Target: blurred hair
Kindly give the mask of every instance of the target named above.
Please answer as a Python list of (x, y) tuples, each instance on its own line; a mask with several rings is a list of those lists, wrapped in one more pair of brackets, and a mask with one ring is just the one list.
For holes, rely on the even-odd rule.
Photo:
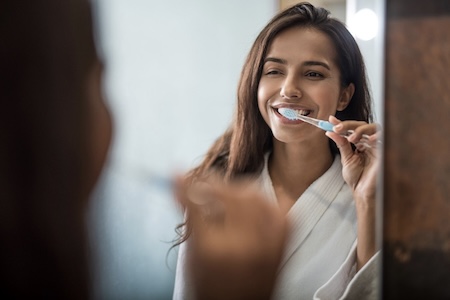
[(0, 295), (1, 299), (16, 298), (81, 299), (89, 298), (89, 271), (87, 255), (87, 240), (84, 221), (87, 191), (82, 180), (89, 162), (87, 150), (87, 105), (86, 77), (97, 59), (94, 41), (89, 0), (35, 0), (31, 1), (3, 0), (0, 5), (0, 96), (2, 106), (0, 110), (0, 262)]

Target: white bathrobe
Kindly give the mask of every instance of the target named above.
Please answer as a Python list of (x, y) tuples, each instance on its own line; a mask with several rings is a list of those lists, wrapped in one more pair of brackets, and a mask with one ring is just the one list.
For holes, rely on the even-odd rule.
[[(291, 222), (292, 230), (280, 267), (273, 299), (303, 299), (307, 300), (318, 299), (324, 300), (331, 299), (377, 299), (378, 267), (378, 253), (356, 274), (356, 213), (351, 191), (343, 179), (340, 157), (336, 156), (332, 166), (319, 178), (309, 186), (292, 207), (287, 215)], [(181, 244), (179, 254), (173, 299), (177, 300), (186, 299), (193, 299), (192, 292), (186, 273), (185, 245)], [(259, 179), (263, 190), (269, 200), (276, 204), (277, 202), (267, 165), (268, 155), (266, 155), (264, 168)]]

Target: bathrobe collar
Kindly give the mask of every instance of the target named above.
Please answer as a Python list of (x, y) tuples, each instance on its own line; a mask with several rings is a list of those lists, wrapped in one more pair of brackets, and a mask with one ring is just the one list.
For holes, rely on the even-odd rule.
[[(320, 177), (310, 185), (291, 208), (287, 215), (291, 224), (291, 233), (284, 256), (280, 265), (281, 269), (297, 249), (298, 249), (320, 219), (323, 214), (334, 200), (339, 192), (342, 188), (345, 182), (342, 176), (342, 166), (340, 160), (340, 156), (336, 155), (331, 167)], [(261, 182), (265, 193), (271, 202), (277, 203), (277, 201), (268, 169), (268, 161), (270, 153), (265, 155), (265, 163), (264, 168), (261, 174)]]

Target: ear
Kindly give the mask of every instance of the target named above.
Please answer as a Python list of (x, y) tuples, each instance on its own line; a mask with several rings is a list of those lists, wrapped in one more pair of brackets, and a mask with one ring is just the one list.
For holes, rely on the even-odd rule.
[(341, 93), (340, 97), (338, 101), (337, 109), (338, 111), (342, 111), (347, 107), (351, 100), (355, 90), (355, 87), (353, 83), (351, 83), (341, 91)]

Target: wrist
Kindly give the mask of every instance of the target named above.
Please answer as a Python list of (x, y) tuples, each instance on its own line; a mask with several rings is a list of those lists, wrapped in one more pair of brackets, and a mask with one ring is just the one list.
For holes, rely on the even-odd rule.
[(354, 192), (353, 195), (357, 211), (374, 213), (376, 208), (376, 200), (375, 193), (369, 193), (371, 194), (366, 193), (362, 193)]

